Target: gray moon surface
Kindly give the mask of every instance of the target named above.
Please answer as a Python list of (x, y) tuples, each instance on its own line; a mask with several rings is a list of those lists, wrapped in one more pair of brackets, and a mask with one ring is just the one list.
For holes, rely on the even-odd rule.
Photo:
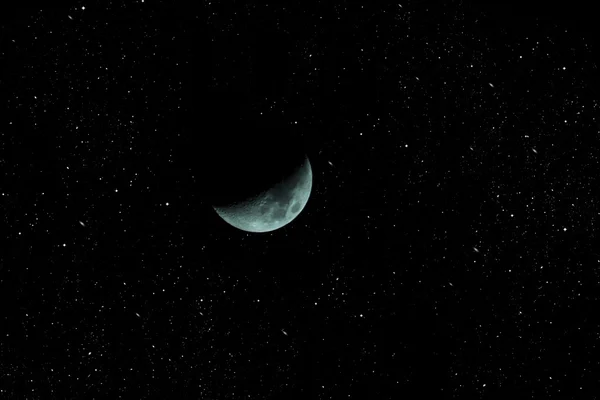
[(260, 233), (273, 231), (287, 225), (297, 217), (307, 204), (312, 188), (312, 169), (309, 160), (305, 156), (305, 161), (287, 177), (266, 190), (258, 194), (232, 205), (224, 207), (213, 207), (219, 216), (229, 224), (243, 231)]

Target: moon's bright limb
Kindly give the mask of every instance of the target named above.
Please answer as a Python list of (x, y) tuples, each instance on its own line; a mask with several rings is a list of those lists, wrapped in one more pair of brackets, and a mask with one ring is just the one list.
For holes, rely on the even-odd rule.
[(289, 223), (296, 218), (306, 205), (312, 189), (312, 170), (309, 160), (305, 157), (305, 162), (291, 175), (283, 181), (275, 185), (271, 188), (251, 198), (232, 206), (224, 207), (215, 207), (215, 211), (229, 224), (244, 231), (261, 233), (275, 230)]

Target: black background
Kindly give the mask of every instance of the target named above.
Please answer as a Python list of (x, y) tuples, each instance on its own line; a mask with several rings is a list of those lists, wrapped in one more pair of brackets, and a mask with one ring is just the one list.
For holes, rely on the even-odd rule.
[[(409, 2), (388, 4), (210, 2), (196, 8), (149, 0), (142, 2), (79, 2), (68, 8), (37, 7), (23, 3), (2, 10), (0, 38), (0, 302), (0, 398), (368, 399), (403, 398), (594, 398), (599, 370), (597, 305), (600, 286), (598, 239), (598, 47), (592, 3), (544, 4), (513, 2)], [(224, 223), (210, 207), (215, 186), (225, 173), (242, 181), (264, 156), (307, 153), (315, 176), (310, 200), (298, 218), (282, 229), (267, 234), (247, 234)]]

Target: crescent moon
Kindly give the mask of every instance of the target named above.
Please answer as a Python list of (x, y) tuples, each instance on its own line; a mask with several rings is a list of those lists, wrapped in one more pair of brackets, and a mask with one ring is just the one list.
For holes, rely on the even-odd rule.
[(289, 176), (270, 188), (252, 197), (233, 205), (225, 207), (213, 207), (218, 215), (229, 224), (243, 231), (259, 233), (272, 231), (280, 228), (288, 224), (296, 218), (306, 206), (312, 190), (312, 169), (309, 160), (305, 156), (305, 162)]

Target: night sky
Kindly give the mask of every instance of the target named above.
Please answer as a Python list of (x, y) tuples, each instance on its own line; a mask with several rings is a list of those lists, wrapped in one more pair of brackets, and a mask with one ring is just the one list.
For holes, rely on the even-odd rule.
[[(596, 399), (600, 390), (600, 241), (600, 153), (599, 42), (595, 36), (593, 2), (521, 7), (520, 2), (400, 1), (384, 6), (346, 2), (253, 3), (212, 0), (175, 6), (165, 1), (82, 1), (69, 8), (35, 8), (22, 1), (2, 10), (0, 25), (0, 399), (496, 399)], [(249, 171), (254, 153), (235, 144), (250, 142), (267, 152), (305, 151), (313, 167), (313, 187), (307, 206), (292, 223), (270, 233), (246, 233), (224, 222), (211, 207), (211, 184), (225, 171)], [(241, 165), (230, 155), (244, 153)], [(265, 141), (262, 131), (278, 133)]]

